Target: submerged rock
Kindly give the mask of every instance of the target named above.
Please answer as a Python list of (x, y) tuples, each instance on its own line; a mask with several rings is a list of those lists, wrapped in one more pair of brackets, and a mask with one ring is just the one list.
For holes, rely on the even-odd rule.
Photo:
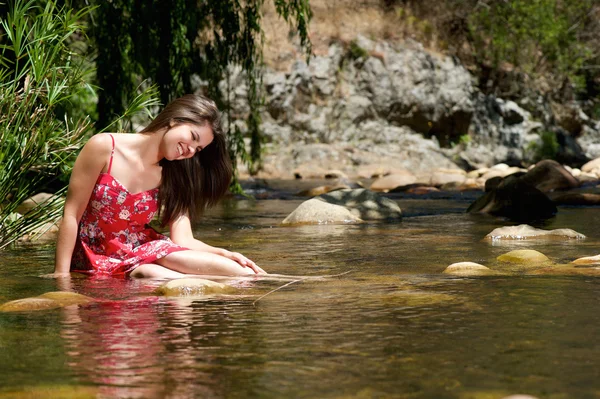
[(37, 297), (39, 298), (55, 300), (60, 306), (64, 306), (84, 304), (89, 303), (93, 301), (93, 299), (84, 295), (72, 292), (56, 291), (58, 292), (48, 292)]
[(600, 264), (600, 255), (595, 255), (597, 256), (591, 256), (579, 258), (573, 261), (572, 263), (574, 264), (583, 265)]
[(22, 312), (42, 310), (53, 309), (61, 307), (60, 303), (51, 299), (34, 297), (32, 298), (27, 298), (11, 301), (4, 304), (0, 306), (0, 312)]
[(348, 190), (340, 190), (319, 196), (304, 202), (283, 220), (282, 224), (313, 224), (346, 223), (360, 222), (364, 220), (401, 219), (402, 215), (401, 210), (397, 203), (391, 200), (366, 189), (352, 189)]
[(535, 228), (526, 224), (522, 224), (517, 226), (506, 226), (495, 229), (484, 238), (492, 241), (503, 240), (525, 240), (545, 238), (550, 239), (585, 239), (586, 236), (571, 229), (566, 229), (544, 230)]
[(531, 264), (548, 262), (551, 260), (540, 252), (533, 250), (515, 250), (499, 256), (497, 260), (502, 262), (522, 264)]
[(197, 296), (232, 293), (236, 291), (235, 289), (227, 285), (209, 280), (196, 278), (183, 278), (169, 281), (155, 290), (155, 293), (166, 296)]
[(79, 294), (71, 292), (62, 292), (48, 292), (37, 297), (26, 298), (8, 302), (0, 306), (0, 312), (11, 312), (32, 311), (52, 309), (72, 305), (77, 305), (89, 303), (93, 301), (92, 298)]
[(449, 265), (442, 273), (463, 276), (473, 276), (486, 275), (493, 274), (492, 270), (487, 267), (483, 265), (472, 262), (460, 262)]

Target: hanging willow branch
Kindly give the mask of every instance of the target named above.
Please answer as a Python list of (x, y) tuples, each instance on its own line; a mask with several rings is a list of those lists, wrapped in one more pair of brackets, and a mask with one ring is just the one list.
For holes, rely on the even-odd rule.
[[(248, 165), (251, 171), (256, 171), (260, 166), (262, 143), (260, 109), (263, 103), (262, 83), (263, 59), (263, 32), (261, 26), (261, 10), (265, 0), (222, 0), (216, 1), (200, 0), (115, 0), (109, 1), (93, 0), (97, 7), (94, 13), (95, 25), (91, 37), (97, 48), (98, 83), (101, 88), (98, 105), (99, 125), (104, 126), (115, 115), (121, 114), (124, 106), (135, 93), (135, 88), (140, 80), (148, 78), (158, 86), (163, 104), (192, 90), (192, 79), (196, 76), (206, 84), (206, 93), (216, 101), (229, 121), (239, 116), (231, 114), (231, 107), (228, 94), (221, 91), (219, 84), (226, 79), (232, 66), (241, 66), (247, 86), (247, 100), (251, 111), (244, 117), (248, 129), (246, 134), (250, 139), (250, 150), (246, 150), (244, 143), (244, 133), (239, 129), (229, 130), (230, 152), (234, 163), (239, 158)], [(302, 45), (309, 54), (311, 50), (307, 29), (311, 14), (308, 0), (273, 0), (277, 11), (295, 29)]]

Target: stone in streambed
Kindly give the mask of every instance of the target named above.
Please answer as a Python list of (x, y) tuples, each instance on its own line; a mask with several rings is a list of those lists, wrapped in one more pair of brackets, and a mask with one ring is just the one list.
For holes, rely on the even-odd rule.
[(520, 240), (543, 239), (585, 239), (586, 236), (571, 229), (566, 229), (544, 230), (535, 228), (526, 224), (522, 224), (517, 226), (506, 226), (495, 229), (484, 238), (491, 241), (504, 240)]
[(312, 197), (328, 193), (334, 191), (342, 189), (348, 189), (351, 187), (341, 184), (343, 185), (334, 185), (320, 186), (305, 190), (299, 191), (301, 192), (296, 193), (297, 196)]
[(85, 304), (93, 301), (93, 299), (80, 294), (69, 292), (48, 292), (37, 297), (26, 298), (8, 302), (0, 306), (0, 312), (11, 312), (32, 311), (52, 309), (72, 305), (76, 305)]
[(342, 206), (333, 204), (323, 201), (319, 196), (306, 201), (301, 204), (289, 215), (283, 220), (282, 224), (324, 224), (347, 223), (362, 223), (361, 219), (350, 212), (350, 210)]
[(54, 300), (61, 306), (77, 305), (90, 303), (94, 300), (89, 297), (77, 293), (69, 292), (57, 291), (59, 292), (48, 292), (37, 297), (40, 298)]
[(219, 294), (226, 294), (235, 292), (235, 289), (227, 285), (205, 279), (191, 278), (183, 278), (169, 281), (155, 290), (155, 293), (166, 296), (199, 296)]
[(51, 299), (32, 297), (34, 298), (27, 298), (11, 301), (4, 304), (0, 306), (0, 312), (22, 312), (44, 310), (53, 309), (61, 307), (61, 306), (58, 302)]
[(488, 275), (493, 274), (492, 270), (487, 267), (483, 265), (472, 262), (460, 262), (449, 265), (442, 273), (447, 274), (462, 276), (471, 276)]
[(574, 264), (583, 265), (600, 264), (600, 255), (595, 255), (597, 256), (591, 256), (579, 258), (571, 262)]
[(365, 189), (351, 189), (349, 190), (339, 190), (319, 196), (304, 202), (285, 219), (281, 224), (318, 224), (341, 223), (354, 223), (366, 220), (401, 219), (402, 214), (400, 208), (396, 202)]
[(374, 181), (371, 185), (370, 190), (378, 192), (387, 192), (394, 189), (398, 187), (407, 186), (416, 183), (417, 179), (413, 174), (407, 171), (406, 173), (402, 173), (398, 172), (382, 177)]
[(548, 262), (551, 260), (543, 254), (537, 251), (533, 250), (515, 250), (499, 256), (498, 255), (497, 260), (503, 262), (521, 264), (536, 264)]

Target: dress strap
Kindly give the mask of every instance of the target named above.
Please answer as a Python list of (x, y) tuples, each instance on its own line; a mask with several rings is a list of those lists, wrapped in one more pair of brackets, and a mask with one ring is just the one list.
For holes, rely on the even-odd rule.
[(109, 134), (112, 140), (112, 146), (111, 155), (107, 172), (110, 176), (112, 165), (114, 152), (115, 146), (115, 142), (114, 138), (112, 134)]

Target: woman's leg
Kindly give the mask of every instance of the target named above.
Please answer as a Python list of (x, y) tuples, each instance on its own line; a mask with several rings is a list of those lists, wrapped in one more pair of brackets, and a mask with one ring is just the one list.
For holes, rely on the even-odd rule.
[(157, 259), (155, 262), (173, 271), (186, 274), (222, 276), (232, 276), (255, 275), (254, 271), (248, 267), (244, 267), (232, 260), (216, 254), (192, 250), (174, 252), (161, 259)]
[(173, 279), (185, 277), (186, 275), (170, 269), (164, 267), (157, 264), (142, 264), (135, 268), (129, 275), (133, 278), (140, 278), (163, 279)]

